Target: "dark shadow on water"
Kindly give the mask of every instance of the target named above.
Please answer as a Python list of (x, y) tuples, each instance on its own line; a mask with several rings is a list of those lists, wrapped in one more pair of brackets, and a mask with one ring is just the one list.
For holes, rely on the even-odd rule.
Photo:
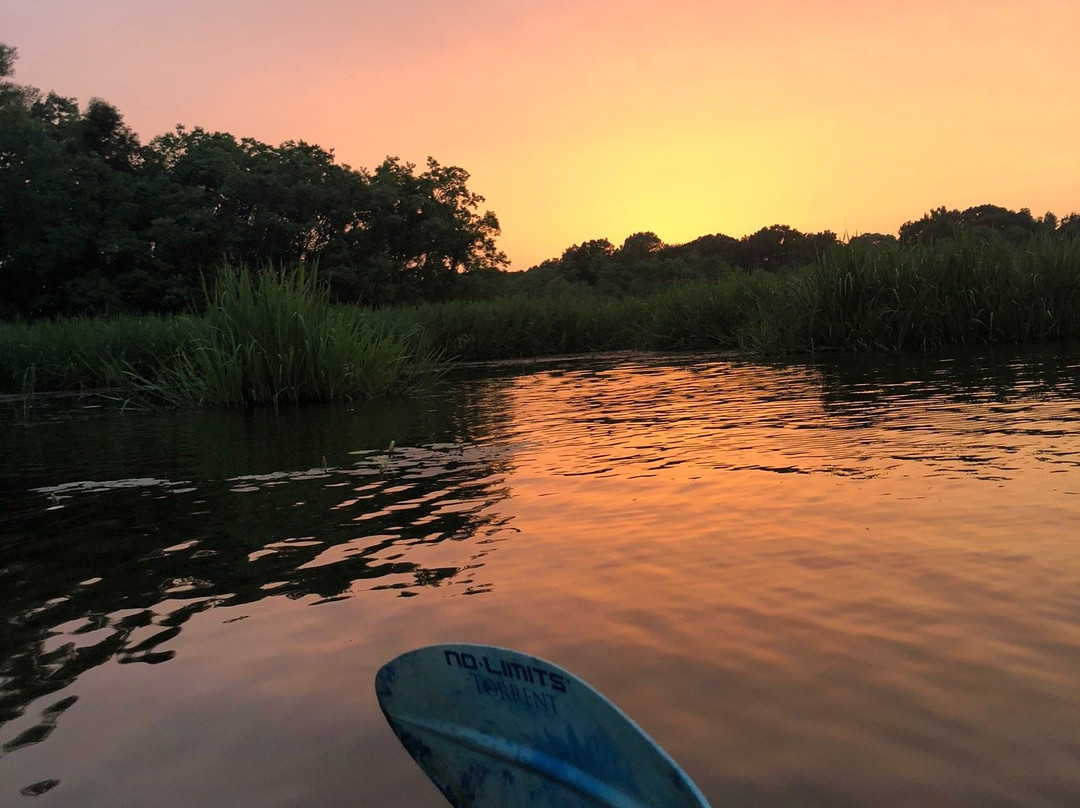
[(935, 399), (943, 406), (987, 402), (1006, 404), (1022, 398), (1027, 400), (1053, 396), (1073, 399), (1080, 394), (1080, 343), (1063, 342), (1043, 345), (1004, 347), (991, 352), (979, 351), (916, 355), (820, 356), (811, 366), (820, 374), (823, 409), (829, 418), (851, 418), (869, 425), (895, 412), (899, 407)]
[[(318, 604), (349, 597), (358, 589), (385, 589), (403, 597), (439, 587), (447, 594), (482, 594), (491, 586), (481, 577), (485, 557), (512, 528), (495, 506), (506, 496), (507, 453), (484, 444), (484, 436), (506, 416), (498, 384), (446, 386), (417, 401), (302, 408), (294, 411), (121, 413), (105, 408), (73, 411), (54, 406), (0, 421), (5, 463), (0, 477), (0, 726), (24, 714), (32, 702), (72, 685), (83, 673), (107, 662), (161, 664), (174, 656), (170, 644), (192, 617), (220, 605), (236, 606), (278, 596)], [(0, 747), (0, 756), (47, 739), (72, 698), (47, 706), (37, 724)], [(424, 561), (424, 548), (444, 542), (462, 543), (451, 564), (440, 566)]]

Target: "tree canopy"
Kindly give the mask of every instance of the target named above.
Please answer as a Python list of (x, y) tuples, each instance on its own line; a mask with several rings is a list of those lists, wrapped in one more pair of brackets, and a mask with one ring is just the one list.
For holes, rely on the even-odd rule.
[[(737, 239), (717, 232), (680, 245), (667, 245), (652, 231), (632, 233), (617, 247), (605, 237), (584, 241), (524, 272), (506, 272), (507, 257), (496, 246), (500, 222), (468, 186), (469, 172), (429, 158), (423, 168), (390, 156), (371, 171), (337, 162), (333, 151), (300, 140), (277, 145), (182, 125), (143, 144), (113, 105), (94, 97), (82, 109), (74, 99), (12, 82), (17, 49), (0, 43), (0, 316), (34, 317), (120, 311), (176, 312), (191, 306), (204, 276), (226, 261), (255, 267), (314, 262), (338, 301), (382, 305), (461, 297), (594, 291), (609, 294), (645, 294), (675, 282), (713, 278), (725, 272), (780, 272), (805, 265), (843, 244), (833, 231), (808, 233), (777, 223)], [(1018, 246), (1035, 237), (1080, 238), (1080, 216), (1042, 216), (987, 204), (960, 210), (939, 207), (899, 228), (899, 236), (871, 233), (854, 236), (846, 244), (855, 249), (895, 249), (955, 238), (1002, 240)]]
[[(899, 236), (877, 233), (858, 234), (842, 242), (831, 230), (808, 234), (786, 225), (774, 224), (737, 239), (720, 233), (705, 235), (681, 245), (667, 245), (653, 232), (632, 233), (618, 249), (606, 238), (591, 239), (567, 248), (560, 257), (547, 260), (522, 273), (509, 273), (499, 282), (486, 278), (486, 294), (556, 294), (589, 290), (610, 294), (647, 294), (674, 282), (714, 278), (725, 272), (780, 272), (809, 265), (827, 252), (840, 248), (867, 250), (894, 249), (949, 239), (1001, 240), (1018, 246), (1038, 236), (1057, 238), (1080, 238), (1080, 214), (1071, 214), (1059, 220), (1052, 212), (1036, 219), (1027, 208), (1017, 211), (989, 204), (963, 210), (933, 209), (918, 220), (903, 224)], [(471, 289), (473, 296), (483, 296), (485, 289)]]
[(1040, 231), (1053, 233), (1058, 226), (1057, 218), (1049, 212), (1041, 219), (1036, 219), (1026, 207), (1017, 212), (994, 205), (986, 204), (968, 208), (963, 211), (941, 207), (933, 209), (918, 220), (904, 223), (900, 229), (900, 241), (906, 243), (921, 243), (966, 235), (981, 238), (1001, 238), (1014, 243), (1022, 243)]
[(618, 249), (606, 238), (589, 240), (566, 249), (560, 258), (546, 261), (526, 271), (519, 280), (507, 284), (528, 292), (556, 292), (570, 288), (587, 286), (604, 293), (627, 294), (645, 294), (674, 282), (713, 278), (727, 271), (777, 271), (810, 263), (825, 250), (839, 243), (835, 234), (829, 231), (806, 234), (786, 225), (772, 225), (740, 239), (720, 234), (707, 235), (683, 245), (667, 245), (653, 232), (632, 233)]
[(96, 97), (81, 109), (75, 100), (11, 82), (16, 49), (0, 45), (0, 278), (0, 314), (32, 317), (117, 310), (174, 311), (188, 307), (203, 275), (226, 261), (256, 265), (316, 262), (338, 300), (374, 304), (414, 301), (445, 296), (459, 274), (504, 268), (507, 259), (495, 246), (500, 226), (494, 213), (480, 209), (484, 198), (468, 189), (469, 172), (429, 159), (424, 170), (391, 156), (371, 172), (336, 162), (333, 152), (298, 140), (276, 146), (222, 132), (179, 126), (143, 145), (115, 107)]

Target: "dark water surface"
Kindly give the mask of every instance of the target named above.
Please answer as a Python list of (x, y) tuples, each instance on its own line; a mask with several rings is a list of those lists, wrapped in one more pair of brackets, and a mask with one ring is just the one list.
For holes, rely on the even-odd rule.
[(765, 365), (705, 356), (618, 357), (461, 373), (419, 401), (250, 413), (123, 413), (62, 403), (0, 411), (0, 806), (443, 806), (442, 799), (394, 740), (374, 701), (373, 673), (389, 657), (427, 642), (454, 641), (507, 645), (557, 662), (587, 679), (617, 702), (679, 760), (715, 806), (1080, 806), (1080, 349), (1032, 353)]

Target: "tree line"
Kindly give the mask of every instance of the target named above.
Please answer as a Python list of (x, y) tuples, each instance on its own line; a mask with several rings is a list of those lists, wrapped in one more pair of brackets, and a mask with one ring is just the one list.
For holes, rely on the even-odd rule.
[(604, 237), (569, 246), (560, 257), (547, 260), (522, 273), (505, 273), (502, 278), (489, 275), (488, 294), (494, 288), (499, 293), (553, 293), (589, 287), (608, 294), (649, 294), (672, 282), (711, 279), (731, 271), (779, 271), (808, 266), (830, 250), (845, 247), (856, 249), (897, 249), (961, 238), (997, 241), (1018, 247), (1037, 237), (1080, 238), (1080, 215), (1072, 214), (1060, 220), (1051, 212), (1036, 218), (1027, 208), (1017, 211), (989, 204), (959, 210), (940, 207), (902, 225), (898, 235), (875, 233), (860, 234), (843, 241), (832, 231), (805, 233), (786, 225), (771, 225), (739, 239), (722, 234), (705, 235), (682, 245), (667, 245), (654, 232), (640, 232), (627, 237), (618, 248)]
[(445, 297), (460, 272), (501, 269), (508, 261), (495, 245), (500, 226), (494, 213), (480, 209), (484, 199), (468, 188), (469, 173), (429, 158), (423, 170), (392, 156), (369, 172), (336, 162), (333, 152), (298, 140), (273, 146), (254, 139), (181, 126), (142, 145), (115, 107), (95, 97), (81, 110), (74, 99), (12, 82), (16, 49), (0, 44), (0, 316), (36, 317), (122, 311), (171, 312), (188, 309), (198, 296), (202, 275), (225, 262), (260, 266), (316, 262), (338, 300), (380, 305)]
[(75, 100), (12, 82), (16, 49), (0, 44), (0, 317), (37, 318), (81, 313), (185, 311), (198, 301), (202, 278), (224, 263), (260, 266), (315, 263), (337, 302), (382, 306), (440, 300), (589, 291), (622, 295), (646, 295), (674, 282), (710, 279), (732, 271), (776, 271), (809, 265), (826, 252), (840, 247), (890, 249), (956, 238), (994, 239), (1018, 246), (1035, 237), (1080, 238), (1080, 215), (1058, 217), (985, 205), (959, 210), (938, 208), (900, 227), (899, 234), (862, 233), (843, 242), (831, 230), (808, 234), (778, 223), (738, 239), (719, 233), (668, 246), (654, 232), (636, 232), (617, 247), (605, 238), (585, 241), (523, 272), (507, 272), (507, 258), (497, 247), (499, 220), (468, 187), (469, 172), (429, 159), (424, 170), (391, 156), (371, 171), (336, 162), (333, 152), (298, 140), (273, 146), (251, 138), (181, 126), (142, 145), (115, 107), (95, 97), (81, 110)]

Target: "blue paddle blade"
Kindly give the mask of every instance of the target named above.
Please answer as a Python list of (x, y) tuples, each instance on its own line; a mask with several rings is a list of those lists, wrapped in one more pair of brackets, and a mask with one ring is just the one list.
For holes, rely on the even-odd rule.
[(578, 677), (549, 662), (508, 649), (478, 645), (435, 645), (408, 652), (383, 665), (376, 677), (376, 692), (381, 708), (399, 740), (455, 808), (709, 808), (706, 799), (673, 760), (612, 702)]

